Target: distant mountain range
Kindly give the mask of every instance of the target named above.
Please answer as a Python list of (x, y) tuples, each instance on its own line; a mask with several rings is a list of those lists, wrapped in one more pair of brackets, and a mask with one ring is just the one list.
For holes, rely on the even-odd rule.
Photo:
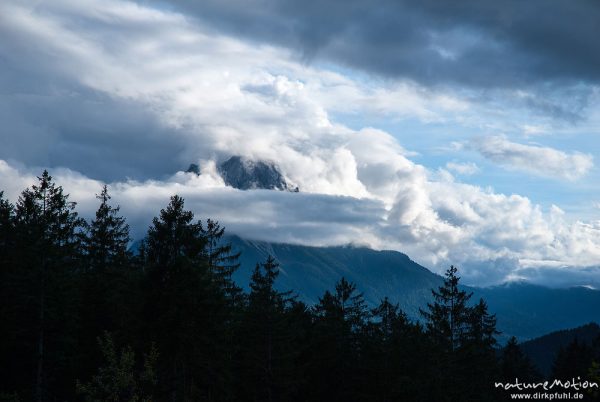
[[(244, 240), (234, 235), (228, 238), (241, 253), (241, 267), (236, 273), (234, 278), (239, 285), (247, 289), (252, 270), (257, 262), (263, 262), (269, 254), (275, 257), (281, 265), (277, 287), (282, 290), (293, 290), (300, 299), (312, 305), (316, 303), (326, 290), (332, 290), (336, 282), (343, 277), (355, 283), (369, 305), (374, 307), (386, 296), (398, 303), (408, 316), (415, 320), (420, 319), (419, 309), (423, 309), (432, 298), (430, 291), (442, 285), (443, 278), (411, 260), (407, 255), (394, 251), (378, 251), (356, 247), (311, 247)], [(501, 342), (514, 335), (520, 340), (530, 339), (558, 330), (575, 327), (591, 322), (600, 322), (600, 291), (580, 287), (561, 289), (549, 288), (526, 283), (512, 283), (488, 288), (463, 287), (473, 293), (473, 303), (482, 297), (488, 304), (490, 312), (497, 314), (498, 327), (503, 333), (500, 338)], [(300, 190), (288, 182), (275, 164), (234, 155), (218, 165), (218, 171), (227, 185), (241, 190), (262, 189), (296, 192)], [(200, 174), (199, 166), (192, 164), (187, 171)]]
[[(280, 290), (292, 290), (304, 301), (310, 304), (316, 303), (326, 290), (331, 290), (342, 276), (355, 283), (369, 305), (374, 307), (385, 295), (398, 304), (413, 319), (420, 319), (419, 308), (424, 308), (431, 299), (431, 289), (439, 287), (443, 283), (443, 278), (411, 260), (407, 255), (394, 251), (379, 251), (357, 247), (312, 247), (245, 240), (232, 235), (228, 240), (232, 242), (234, 248), (241, 252), (241, 265), (234, 278), (237, 283), (247, 289), (251, 272), (257, 262), (264, 261), (269, 254), (274, 256), (281, 265), (277, 286)], [(501, 341), (513, 335), (520, 340), (530, 339), (558, 330), (575, 327), (591, 322), (600, 322), (600, 292), (583, 287), (556, 289), (524, 283), (511, 283), (487, 288), (463, 287), (473, 293), (472, 302), (477, 301), (481, 297), (488, 303), (489, 311), (497, 314), (499, 330), (503, 332)]]

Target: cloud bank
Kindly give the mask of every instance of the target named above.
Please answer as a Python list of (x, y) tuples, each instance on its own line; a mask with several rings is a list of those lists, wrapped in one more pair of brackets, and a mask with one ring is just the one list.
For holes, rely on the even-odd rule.
[(185, 0), (171, 1), (177, 8), (187, 11), (207, 23), (238, 35), (272, 43), (278, 43), (297, 50), (306, 58), (322, 57), (383, 74), (408, 77), (426, 84), (454, 82), (483, 87), (512, 85), (518, 87), (534, 82), (574, 80), (582, 79), (599, 82), (600, 45), (596, 39), (598, 32), (596, 22), (600, 16), (600, 8), (595, 2), (565, 2), (558, 0), (513, 1), (471, 0), (451, 4), (433, 0), (419, 1), (407, 0), (347, 1), (342, 4), (334, 1), (224, 1), (211, 0), (200, 2)]
[[(470, 119), (473, 105), (469, 98), (409, 81), (380, 82), (333, 67), (300, 63), (292, 50), (276, 45), (243, 41), (178, 12), (120, 0), (55, 1), (51, 3), (7, 2), (0, 4), (0, 58), (6, 67), (0, 71), (0, 115), (3, 119), (0, 154), (0, 185), (14, 201), (22, 189), (33, 182), (43, 167), (50, 167), (58, 183), (64, 186), (84, 214), (91, 216), (102, 182), (109, 182), (114, 201), (120, 204), (137, 237), (142, 236), (148, 224), (174, 193), (180, 194), (197, 216), (217, 218), (231, 232), (256, 239), (315, 245), (354, 244), (404, 251), (420, 263), (442, 272), (449, 263), (464, 265), (466, 281), (479, 284), (496, 283), (550, 267), (579, 271), (600, 262), (600, 222), (582, 222), (569, 218), (557, 207), (545, 210), (525, 196), (499, 194), (495, 190), (457, 181), (449, 171), (466, 176), (478, 172), (475, 163), (449, 163), (446, 170), (433, 170), (418, 162), (418, 157), (387, 131), (367, 126), (351, 127), (333, 118), (337, 114), (376, 114), (392, 120), (406, 118), (434, 124), (452, 119), (455, 113)], [(594, 166), (590, 155), (569, 153), (545, 147), (519, 144), (502, 137), (488, 137), (469, 144), (487, 159), (538, 174), (544, 172), (573, 181), (585, 175)], [(261, 190), (241, 191), (226, 187), (216, 172), (216, 164), (233, 154), (274, 162), (288, 180), (303, 189), (300, 194)], [(180, 172), (193, 162), (201, 165), (201, 176)], [(324, 40), (316, 29), (317, 39), (335, 48), (338, 34)], [(208, 2), (214, 13), (221, 7)]]

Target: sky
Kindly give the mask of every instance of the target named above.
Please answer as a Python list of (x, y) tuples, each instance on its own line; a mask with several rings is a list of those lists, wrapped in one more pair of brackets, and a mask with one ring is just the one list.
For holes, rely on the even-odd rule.
[[(0, 1), (0, 188), (13, 203), (46, 167), (86, 217), (91, 217), (97, 205), (96, 196), (104, 183), (132, 227), (132, 236), (139, 239), (172, 194), (182, 195), (197, 217), (218, 219), (230, 232), (253, 239), (319, 246), (350, 244), (401, 251), (439, 274), (451, 264), (459, 265), (465, 283), (483, 286), (522, 280), (553, 286), (600, 285), (600, 28), (600, 6), (596, 1), (519, 0), (411, 1), (254, 0), (158, 1), (94, 0)], [(215, 168), (232, 155), (274, 163), (299, 193), (264, 190), (241, 191), (226, 186)], [(192, 162), (202, 167), (200, 176), (184, 172)]]

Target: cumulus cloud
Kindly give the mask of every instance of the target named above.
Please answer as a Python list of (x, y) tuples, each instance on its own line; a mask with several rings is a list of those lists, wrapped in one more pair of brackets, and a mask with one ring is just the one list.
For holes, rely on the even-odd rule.
[(469, 144), (484, 157), (507, 168), (525, 171), (541, 176), (571, 180), (575, 180), (585, 176), (594, 165), (592, 155), (578, 152), (569, 153), (548, 147), (521, 144), (509, 141), (506, 137), (500, 136), (479, 137)]
[[(261, 190), (242, 191), (225, 186), (211, 164), (206, 164), (199, 175), (180, 172), (162, 181), (158, 180), (113, 182), (108, 186), (114, 202), (122, 206), (122, 213), (129, 219), (135, 239), (142, 237), (151, 220), (167, 203), (171, 195), (178, 194), (185, 198), (187, 207), (196, 213), (197, 218), (215, 217), (232, 233), (259, 240), (323, 246), (351, 243), (379, 249), (393, 249), (402, 250), (418, 261), (441, 272), (450, 263), (459, 264), (467, 282), (482, 285), (498, 283), (518, 276), (544, 283), (543, 270), (560, 270), (561, 276), (552, 278), (552, 285), (567, 285), (593, 283), (594, 271), (589, 269), (600, 259), (600, 223), (569, 222), (557, 206), (546, 212), (526, 198), (516, 195), (508, 196), (462, 183), (430, 180), (422, 167), (412, 166), (424, 174), (416, 174), (411, 181), (398, 188), (400, 193), (390, 202), (375, 196), (364, 198), (313, 193), (296, 193)], [(86, 217), (91, 218), (98, 202), (93, 196), (100, 191), (102, 183), (65, 168), (53, 170), (54, 178), (78, 203), (78, 210)], [(30, 168), (18, 168), (0, 160), (0, 181), (8, 197), (15, 200), (21, 189), (34, 183), (36, 172)], [(402, 168), (396, 174), (402, 176)]]
[[(298, 183), (307, 189), (328, 191), (332, 180), (347, 189), (346, 194), (360, 190), (357, 183), (350, 183), (331, 166), (329, 155), (319, 154), (325, 143), (343, 159), (343, 128), (329, 120), (330, 112), (363, 113), (416, 117), (429, 121), (443, 120), (445, 113), (467, 108), (466, 103), (443, 92), (431, 92), (406, 83), (390, 84), (352, 80), (332, 70), (313, 68), (298, 63), (286, 50), (265, 46), (254, 46), (195, 25), (181, 14), (144, 7), (125, 1), (83, 1), (60, 0), (52, 3), (22, 2), (0, 4), (0, 55), (6, 67), (0, 74), (3, 92), (0, 96), (0, 112), (4, 145), (0, 150), (0, 158), (17, 160), (27, 164), (59, 165), (84, 170), (94, 177), (111, 181), (123, 175), (139, 179), (168, 175), (200, 159), (223, 158), (233, 153), (264, 159), (285, 159), (284, 170), (307, 171), (308, 179), (299, 178)], [(337, 169), (353, 162), (347, 158)], [(112, 146), (116, 141), (123, 144), (116, 149)]]
[[(574, 268), (588, 266), (600, 257), (600, 226), (595, 223), (573, 222), (556, 210), (545, 211), (526, 197), (500, 194), (430, 172), (387, 131), (369, 127), (352, 128), (333, 119), (334, 113), (362, 113), (439, 123), (454, 113), (467, 113), (472, 104), (443, 90), (426, 88), (410, 82), (384, 82), (342, 73), (338, 69), (302, 64), (285, 49), (242, 41), (210, 30), (176, 12), (119, 0), (60, 0), (50, 3), (26, 2), (0, 2), (0, 56), (7, 67), (0, 72), (0, 116), (4, 119), (0, 132), (0, 186), (14, 200), (21, 189), (33, 183), (42, 166), (53, 167), (51, 172), (88, 217), (93, 213), (102, 182), (109, 182), (114, 201), (121, 205), (137, 237), (142, 236), (151, 219), (176, 192), (198, 216), (218, 219), (232, 232), (256, 239), (318, 245), (352, 243), (404, 251), (420, 262), (442, 271), (449, 262), (468, 266), (466, 277), (478, 283), (500, 282), (524, 267), (539, 267), (561, 263)], [(301, 194), (261, 190), (241, 191), (226, 187), (216, 172), (216, 164), (233, 154), (275, 162), (287, 179), (301, 187)], [(587, 155), (569, 154), (547, 148), (518, 144), (499, 138), (506, 150), (497, 160), (521, 161), (533, 153), (538, 163), (549, 156), (559, 173), (559, 163), (571, 164), (573, 178), (580, 177), (592, 167), (585, 164)], [(477, 166), (450, 162), (446, 167), (464, 175)], [(191, 162), (201, 165), (201, 176), (179, 172)], [(443, 47), (430, 50), (449, 60), (460, 56)], [(477, 150), (494, 154), (484, 141)]]
[[(374, 246), (378, 244), (376, 228), (383, 225), (386, 212), (383, 203), (378, 200), (329, 195), (266, 190), (242, 191), (225, 186), (221, 178), (214, 173), (212, 166), (204, 166), (200, 175), (179, 172), (163, 181), (157, 180), (136, 181), (132, 180), (110, 183), (109, 188), (113, 203), (121, 205), (121, 211), (131, 224), (134, 238), (142, 238), (153, 217), (168, 204), (170, 196), (177, 194), (186, 199), (186, 207), (194, 211), (198, 219), (210, 217), (216, 218), (227, 227), (228, 231), (254, 239), (326, 246), (352, 243)], [(87, 218), (93, 217), (98, 204), (94, 194), (100, 193), (103, 183), (67, 169), (59, 168), (50, 172), (54, 180), (70, 194), (70, 200), (78, 202), (78, 211)], [(15, 201), (22, 189), (36, 183), (39, 173), (30, 168), (20, 169), (0, 160), (0, 181), (7, 197)]]

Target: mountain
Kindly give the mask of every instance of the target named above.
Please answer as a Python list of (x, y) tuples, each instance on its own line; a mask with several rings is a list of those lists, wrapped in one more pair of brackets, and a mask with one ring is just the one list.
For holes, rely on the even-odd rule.
[(576, 339), (581, 343), (591, 345), (600, 335), (600, 326), (594, 322), (589, 324), (575, 328), (566, 330), (556, 331), (535, 339), (520, 344), (521, 349), (531, 360), (542, 374), (547, 377), (551, 374), (553, 362), (559, 350), (565, 347)]
[(550, 288), (542, 286), (524, 283), (511, 283), (488, 288), (474, 288), (475, 297), (481, 297), (486, 300), (491, 311), (497, 313), (498, 327), (509, 335), (514, 335), (522, 340), (529, 339), (558, 330), (577, 327), (590, 322), (600, 322), (600, 291), (590, 289), (583, 287), (561, 288)]
[(312, 247), (283, 244), (277, 244), (245, 240), (235, 236), (228, 238), (236, 250), (241, 251), (240, 268), (234, 275), (235, 282), (247, 290), (252, 270), (257, 262), (264, 262), (268, 255), (275, 257), (280, 264), (280, 273), (276, 285), (281, 290), (293, 290), (304, 302), (315, 305), (326, 290), (332, 290), (342, 276), (356, 284), (370, 306), (374, 307), (386, 296), (393, 297), (411, 317), (418, 318), (418, 308), (425, 308), (431, 294), (430, 289), (442, 285), (442, 278), (416, 263), (404, 254), (393, 251), (375, 251), (367, 248), (345, 247)]
[[(394, 251), (378, 251), (360, 247), (345, 246), (331, 247), (314, 247), (253, 241), (230, 235), (226, 240), (232, 243), (233, 248), (241, 253), (240, 268), (234, 273), (234, 281), (248, 291), (251, 273), (257, 262), (264, 262), (269, 254), (274, 256), (281, 265), (276, 287), (282, 291), (292, 290), (303, 301), (310, 305), (316, 304), (326, 290), (332, 290), (342, 276), (355, 283), (370, 307), (375, 307), (386, 295), (393, 303), (398, 303), (411, 319), (420, 320), (419, 308), (423, 309), (432, 300), (431, 289), (436, 289), (443, 284), (443, 278), (413, 261), (405, 254)], [(490, 312), (497, 315), (497, 327), (502, 333), (499, 337), (501, 344), (514, 335), (521, 341), (532, 339), (552, 332), (600, 321), (600, 292), (582, 287), (559, 289), (524, 283), (511, 283), (492, 287), (482, 288), (463, 286), (466, 291), (473, 292), (472, 302), (482, 298), (487, 302)], [(139, 245), (138, 241), (131, 246), (134, 251)]]
[[(370, 306), (374, 307), (385, 295), (398, 304), (413, 319), (420, 319), (419, 308), (425, 308), (427, 303), (431, 301), (431, 289), (439, 287), (444, 279), (413, 261), (407, 255), (394, 251), (379, 251), (358, 247), (312, 247), (251, 241), (234, 236), (229, 238), (235, 249), (242, 252), (241, 265), (234, 278), (239, 285), (247, 289), (251, 272), (256, 263), (264, 261), (269, 254), (273, 255), (281, 265), (277, 286), (281, 290), (292, 290), (304, 301), (310, 304), (316, 303), (326, 290), (332, 290), (335, 284), (342, 276), (356, 284)], [(496, 313), (501, 342), (514, 335), (521, 340), (531, 339), (553, 331), (576, 327), (589, 322), (600, 322), (600, 291), (583, 288), (555, 289), (524, 283), (513, 283), (488, 288), (464, 287), (468, 291), (473, 292), (472, 302), (476, 302), (481, 297), (488, 303), (489, 312)]]
[(201, 173), (199, 165), (195, 164), (190, 164), (190, 165), (186, 171), (186, 173), (195, 173), (196, 175), (200, 175)]
[[(291, 186), (285, 179), (275, 164), (261, 161), (255, 161), (244, 158), (240, 156), (233, 156), (218, 166), (218, 171), (226, 184), (232, 187), (243, 190), (256, 189), (268, 189), (298, 192), (298, 187)], [(198, 172), (197, 166), (191, 165), (189, 171), (193, 171)]]

